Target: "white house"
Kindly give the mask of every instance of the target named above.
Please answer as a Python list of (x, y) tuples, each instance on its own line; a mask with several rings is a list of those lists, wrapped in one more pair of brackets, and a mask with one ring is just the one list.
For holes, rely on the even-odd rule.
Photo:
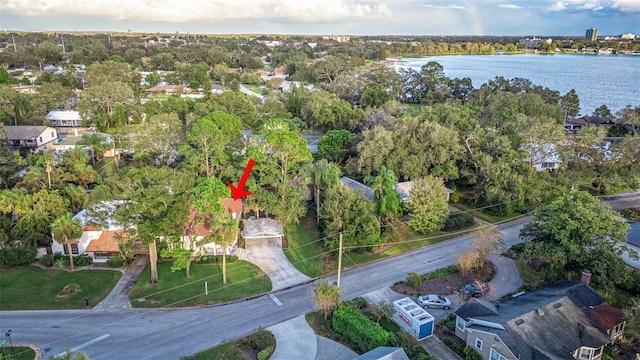
[(42, 153), (54, 151), (54, 146), (58, 140), (58, 135), (56, 129), (48, 126), (4, 126), (4, 129), (7, 135), (7, 139), (10, 145), (16, 150), (28, 151), (31, 153)]
[(82, 127), (82, 118), (79, 112), (74, 110), (50, 110), (46, 116), (51, 126), (58, 127)]
[[(413, 179), (412, 181), (410, 181), (400, 182), (396, 184), (396, 190), (399, 194), (401, 198), (402, 202), (408, 202), (410, 198), (410, 194), (415, 182)], [(454, 191), (450, 189), (445, 187), (446, 193), (446, 201), (449, 202), (450, 200), (450, 196)]]
[[(535, 144), (527, 148), (521, 146), (521, 150), (526, 152), (530, 155), (525, 160), (539, 172), (542, 171), (552, 171), (558, 169), (562, 162), (561, 158), (554, 144), (545, 144), (540, 147)], [(531, 156), (533, 153), (533, 159)]]

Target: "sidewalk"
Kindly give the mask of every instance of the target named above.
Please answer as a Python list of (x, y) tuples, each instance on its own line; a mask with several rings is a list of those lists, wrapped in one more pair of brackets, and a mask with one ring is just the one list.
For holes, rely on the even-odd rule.
[(146, 255), (137, 255), (132, 263), (126, 269), (121, 277), (112, 290), (110, 294), (92, 309), (131, 309), (132, 307), (128, 297), (128, 293), (135, 284), (149, 262), (149, 257)]

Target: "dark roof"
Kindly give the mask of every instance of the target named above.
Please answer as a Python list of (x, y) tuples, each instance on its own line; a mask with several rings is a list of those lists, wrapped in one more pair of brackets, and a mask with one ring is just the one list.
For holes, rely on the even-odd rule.
[(631, 222), (630, 224), (629, 222), (630, 228), (627, 234), (627, 242), (632, 245), (639, 246), (640, 248), (640, 222)]
[(7, 140), (31, 140), (36, 138), (42, 134), (48, 127), (46, 126), (4, 126), (7, 136)]
[[(481, 299), (472, 299), (454, 313), (467, 321), (474, 320), (466, 327), (496, 333), (520, 360), (555, 359), (572, 359), (570, 352), (582, 346), (600, 347), (608, 342), (608, 336), (592, 325), (592, 321), (581, 308), (603, 304), (603, 300), (593, 289), (584, 283), (564, 280), (551, 285), (504, 301), (494, 305)], [(504, 329), (490, 327), (486, 322), (493, 323)]]
[(385, 347), (381, 346), (370, 351), (353, 359), (356, 360), (409, 360), (409, 358), (406, 354), (402, 348), (394, 347)]
[(583, 310), (587, 315), (594, 325), (604, 331), (609, 330), (628, 319), (622, 310), (612, 306), (608, 304), (603, 304), (596, 306), (592, 306), (583, 308)]
[(370, 200), (374, 200), (374, 193), (372, 189), (364, 184), (357, 181), (353, 179), (346, 177), (343, 176), (341, 179), (342, 184), (348, 186), (351, 190), (356, 191), (362, 191), (362, 196)]

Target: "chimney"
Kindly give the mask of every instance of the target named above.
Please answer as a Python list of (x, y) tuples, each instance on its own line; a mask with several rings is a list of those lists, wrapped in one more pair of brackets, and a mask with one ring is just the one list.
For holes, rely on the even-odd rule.
[(74, 136), (77, 137), (78, 137), (78, 129), (76, 128), (74, 128)]
[(590, 271), (586, 270), (582, 272), (581, 281), (583, 283), (589, 285), (590, 283), (591, 275), (592, 275)]

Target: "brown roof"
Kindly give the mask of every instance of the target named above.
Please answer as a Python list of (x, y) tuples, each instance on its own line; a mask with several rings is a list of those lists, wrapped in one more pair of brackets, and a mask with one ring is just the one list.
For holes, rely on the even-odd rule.
[(242, 211), (242, 201), (241, 199), (235, 200), (232, 198), (228, 198), (224, 199), (220, 199), (219, 202), (225, 209), (225, 213), (231, 215), (235, 213), (237, 217), (239, 217)]
[(628, 319), (622, 310), (612, 306), (608, 304), (601, 304), (601, 305), (585, 307), (583, 309), (584, 311), (595, 326), (605, 331), (609, 330)]
[(115, 234), (122, 235), (124, 233), (117, 231), (103, 231), (99, 239), (91, 240), (86, 249), (87, 252), (119, 252), (118, 236)]
[(212, 231), (210, 219), (205, 219), (198, 209), (191, 209), (189, 216), (189, 220), (185, 228), (185, 235), (202, 236), (210, 236)]

